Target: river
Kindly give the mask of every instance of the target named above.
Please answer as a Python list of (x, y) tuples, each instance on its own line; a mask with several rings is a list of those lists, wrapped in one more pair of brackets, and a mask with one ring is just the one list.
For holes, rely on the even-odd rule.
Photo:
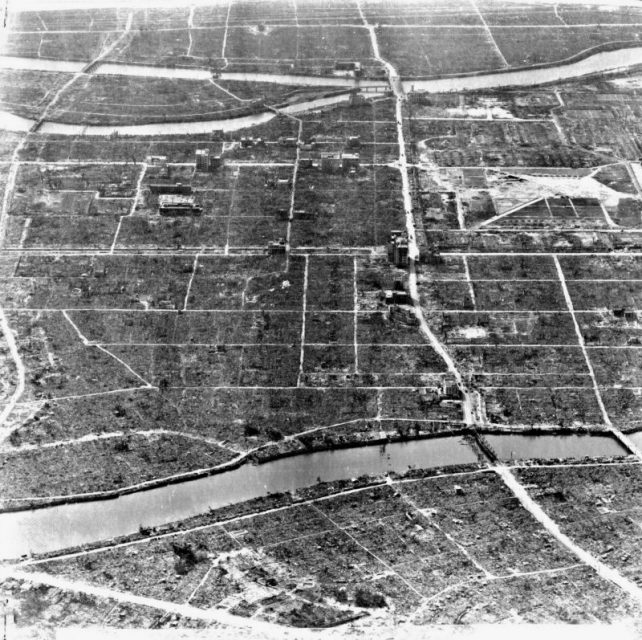
[(0, 514), (0, 530), (3, 534), (3, 542), (0, 546), (0, 559), (14, 558), (26, 553), (51, 551), (137, 532), (140, 526), (156, 526), (206, 513), (210, 508), (218, 508), (274, 493), (289, 491), (312, 486), (320, 480), (329, 481), (355, 478), (365, 474), (380, 476), (392, 471), (403, 472), (412, 466), (425, 468), (477, 462), (477, 456), (461, 437), (446, 437), (426, 440), (334, 450), (283, 458), (257, 465), (246, 465), (226, 472), (122, 496), (114, 499), (70, 504), (33, 510)]
[(470, 91), (508, 87), (530, 86), (575, 79), (583, 76), (620, 70), (642, 64), (642, 46), (595, 53), (579, 61), (538, 68), (530, 68), (511, 71), (493, 72), (476, 75), (465, 75), (423, 80), (407, 80), (403, 81), (405, 92), (426, 92), (433, 93)]
[[(406, 92), (458, 92), (516, 86), (529, 86), (577, 78), (582, 76), (619, 70), (642, 64), (642, 46), (610, 51), (600, 52), (579, 61), (543, 68), (535, 68), (421, 80), (403, 80), (403, 87)], [(195, 122), (173, 122), (160, 124), (89, 126), (66, 124), (48, 121), (40, 128), (43, 132), (62, 135), (110, 136), (114, 133), (125, 136), (183, 135), (207, 133), (214, 130), (223, 131), (232, 131), (265, 123), (274, 117), (274, 113), (268, 111), (251, 116)], [(289, 85), (311, 85), (344, 87), (348, 88), (369, 86), (382, 89), (388, 83), (377, 81), (362, 81), (357, 84), (355, 80), (346, 78), (303, 76), (282, 74), (246, 73), (222, 73), (220, 79), (225, 80), (240, 80), (250, 82), (271, 82)], [(203, 80), (212, 77), (210, 72), (204, 69), (174, 68), (114, 63), (100, 63), (93, 73), (133, 75), (161, 77), (176, 79)], [(0, 68), (51, 71), (79, 71), (83, 63), (56, 60), (10, 57), (0, 57)], [(0, 128), (12, 131), (28, 131), (34, 122), (5, 111), (0, 111)], [(288, 107), (290, 113), (301, 112), (331, 104), (330, 99), (322, 99), (323, 105), (315, 100)], [(341, 103), (345, 98), (335, 100)]]
[[(89, 125), (64, 123), (47, 120), (41, 126), (38, 132), (68, 136), (91, 136), (106, 137), (116, 133), (120, 136), (165, 136), (206, 134), (215, 131), (235, 131), (267, 123), (275, 117), (276, 113), (271, 110), (249, 115), (225, 119), (170, 122), (133, 125)], [(350, 94), (344, 94), (315, 99), (289, 105), (278, 109), (282, 113), (292, 115), (347, 102)], [(34, 125), (34, 121), (0, 109), (0, 130), (26, 132)]]
[[(226, 472), (121, 496), (117, 498), (76, 503), (25, 511), (0, 513), (0, 529), (3, 535), (3, 543), (0, 547), (0, 559), (16, 558), (24, 554), (47, 552), (135, 533), (141, 525), (151, 527), (185, 519), (218, 508), (275, 493), (291, 491), (315, 485), (319, 481), (347, 480), (364, 475), (380, 477), (391, 472), (403, 473), (410, 468), (430, 468), (478, 462), (477, 456), (459, 435), (413, 441), (324, 451), (278, 459), (258, 465), (245, 465)], [(627, 454), (609, 435), (540, 435), (502, 434), (485, 436), (502, 459), (521, 458), (582, 458), (588, 456), (613, 456)]]
[(533, 435), (507, 434), (490, 434), (485, 436), (486, 441), (490, 444), (500, 460), (506, 462), (516, 459), (542, 459), (591, 457), (628, 455), (626, 451), (615, 439), (608, 435), (595, 435), (591, 436), (570, 434), (565, 436), (543, 434)]

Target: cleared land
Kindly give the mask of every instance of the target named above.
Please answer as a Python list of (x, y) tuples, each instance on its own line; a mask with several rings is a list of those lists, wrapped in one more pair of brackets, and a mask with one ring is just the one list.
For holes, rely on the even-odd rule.
[[(212, 81), (58, 72), (2, 71), (4, 108), (18, 115), (82, 125), (168, 122), (166, 136), (50, 136), (37, 126), (25, 134), (3, 134), (0, 146), (2, 188), (0, 287), (2, 385), (0, 389), (0, 505), (6, 510), (99, 493), (102, 497), (172, 477), (220, 471), (220, 466), (367, 444), (381, 447), (380, 463), (390, 469), (390, 441), (422, 439), (435, 448), (453, 434), (471, 457), (467, 466), (363, 476), (349, 468), (341, 480), (225, 507), (153, 530), (141, 521), (139, 534), (11, 564), (1, 587), (27, 625), (170, 626), (240, 625), (248, 634), (281, 634), (286, 627), (338, 627), (337, 635), (397, 633), (400, 624), (617, 621), (639, 617), (640, 467), (632, 441), (640, 443), (641, 369), (642, 186), (639, 74), (469, 95), (404, 93), (396, 76), (434, 76), (559, 60), (604, 43), (636, 40), (642, 13), (634, 10), (599, 11), (577, 6), (505, 6), (490, 0), (392, 4), (384, 2), (234, 2), (176, 10), (111, 10), (12, 14), (4, 54), (89, 62), (96, 59), (210, 69)], [(281, 106), (328, 96), (330, 87), (218, 79), (223, 70), (358, 77), (362, 76), (389, 80), (390, 89), (344, 96), (343, 103), (288, 115)], [(273, 119), (235, 132), (174, 136), (170, 123), (249, 114), (272, 107)], [(193, 198), (191, 212), (159, 210), (163, 190)], [(217, 158), (210, 171), (196, 170), (198, 148)], [(401, 235), (397, 256), (389, 242), (392, 231)], [(540, 438), (536, 456), (523, 437)], [(408, 266), (402, 240), (415, 258)]]

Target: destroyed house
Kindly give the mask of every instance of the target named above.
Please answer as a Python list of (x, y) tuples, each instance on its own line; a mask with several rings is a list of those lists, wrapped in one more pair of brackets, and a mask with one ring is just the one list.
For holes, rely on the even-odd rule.
[(389, 261), (399, 267), (408, 267), (408, 239), (405, 231), (392, 231), (390, 237), (387, 248)]
[(164, 194), (159, 197), (159, 213), (162, 215), (174, 216), (185, 215), (200, 215), (203, 208), (196, 204), (194, 197), (190, 196), (169, 194)]
[(333, 75), (338, 76), (356, 76), (361, 75), (362, 71), (361, 63), (356, 61), (341, 61), (336, 63), (333, 71)]
[(217, 151), (213, 151), (208, 148), (196, 149), (195, 156), (196, 170), (202, 172), (207, 172), (212, 171), (219, 167), (222, 163), (222, 145), (218, 144), (219, 149)]
[(164, 167), (167, 163), (167, 156), (163, 155), (151, 155), (147, 156), (145, 162), (149, 165), (153, 167), (159, 167), (157, 166)]
[(195, 153), (196, 167), (197, 171), (205, 172), (209, 171), (210, 163), (210, 153), (209, 149), (197, 149)]

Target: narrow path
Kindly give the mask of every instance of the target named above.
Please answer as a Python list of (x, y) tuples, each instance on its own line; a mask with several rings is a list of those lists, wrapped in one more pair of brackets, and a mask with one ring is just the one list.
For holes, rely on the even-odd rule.
[(640, 177), (642, 177), (642, 170), (639, 163), (632, 164), (630, 161), (626, 161), (624, 164), (631, 178), (631, 180), (635, 187), (638, 195), (642, 196), (642, 188), (640, 182)]
[(42, 572), (33, 572), (12, 568), (5, 568), (0, 570), (0, 579), (14, 578), (28, 583), (46, 585), (66, 591), (85, 594), (99, 598), (109, 599), (121, 603), (144, 607), (148, 607), (168, 613), (206, 622), (223, 624), (236, 629), (243, 629), (247, 632), (258, 631), (267, 638), (271, 638), (275, 640), (288, 639), (295, 640), (318, 637), (308, 629), (290, 629), (279, 624), (233, 615), (226, 611), (215, 607), (204, 609), (187, 604), (182, 604), (145, 596), (140, 596), (130, 593), (93, 585), (80, 581), (52, 575)]
[(338, 523), (325, 512), (320, 510), (315, 504), (311, 503), (310, 506), (323, 518), (329, 521), (337, 530), (341, 532), (349, 538), (358, 546), (366, 552), (370, 556), (385, 568), (389, 573), (397, 578), (402, 582), (420, 598), (423, 598), (423, 594), (410, 582), (401, 575), (390, 565), (382, 558), (363, 544), (345, 528), (341, 527)]
[(473, 311), (477, 311), (477, 305), (476, 298), (473, 281), (471, 277), (468, 261), (466, 255), (462, 256), (462, 260), (464, 268), (465, 277), (467, 282), (471, 299), (473, 306)]
[(620, 229), (621, 227), (614, 222), (610, 216), (603, 202), (601, 201), (599, 202), (603, 216), (607, 225), (608, 226), (613, 229)]
[(642, 604), (642, 589), (634, 583), (623, 576), (616, 570), (609, 567), (585, 550), (577, 545), (566, 535), (561, 531), (559, 527), (530, 496), (524, 486), (520, 484), (508, 468), (500, 466), (493, 469), (527, 511), (561, 544), (604, 579), (615, 584), (640, 604)]
[[(34, 444), (25, 444), (5, 450), (11, 453), (21, 453), (30, 451), (57, 448), (80, 445), (92, 442), (132, 436), (140, 436), (145, 437), (167, 435), (200, 442), (219, 447), (230, 451), (238, 456), (245, 455), (245, 453), (231, 448), (222, 442), (196, 434), (168, 429), (158, 428), (160, 429), (117, 431), (102, 433), (91, 433), (74, 439), (62, 440), (44, 443)], [(40, 498), (37, 496), (30, 496), (19, 500), (29, 500), (33, 498)], [(47, 499), (47, 496), (43, 496), (42, 499)]]
[(187, 311), (189, 303), (189, 298), (191, 291), (194, 278), (197, 272), (199, 259), (202, 255), (202, 252), (199, 252), (195, 257), (193, 263), (192, 270), (186, 291), (183, 304), (182, 311)]
[(4, 240), (6, 232), (6, 228), (9, 217), (9, 211), (15, 187), (17, 175), (20, 164), (19, 156), (26, 143), (28, 137), (28, 133), (23, 136), (14, 149), (11, 159), (3, 196), (2, 207), (0, 211), (0, 249), (4, 248)]
[(520, 203), (514, 206), (500, 214), (499, 214), (481, 222), (473, 227), (474, 229), (478, 229), (489, 225), (527, 207), (537, 203), (545, 199), (543, 196), (539, 196), (529, 201)]
[(488, 38), (490, 43), (495, 50), (502, 63), (505, 68), (511, 67), (510, 66), (496, 42), (491, 30), (477, 4), (475, 0), (470, 0), (470, 2), (481, 21), (487, 33)]
[(592, 363), (588, 354), (583, 334), (576, 317), (573, 303), (567, 286), (565, 277), (558, 257), (555, 255), (553, 258), (565, 301), (574, 326), (578, 342), (583, 354), (584, 358), (592, 383), (596, 400), (600, 409), (604, 423), (609, 430), (613, 433), (617, 440), (621, 442), (626, 449), (633, 452), (642, 461), (642, 452), (618, 429), (613, 424), (606, 410)]
[(221, 57), (224, 61), (223, 70), (229, 66), (229, 62), (226, 56), (227, 41), (229, 28), (229, 23), (230, 15), (232, 7), (232, 0), (228, 0), (228, 6), (227, 11), (224, 31), (224, 35), (221, 50)]
[(133, 216), (141, 196), (142, 185), (148, 166), (146, 162), (141, 163), (141, 170), (137, 181), (135, 193), (128, 215), (120, 216), (119, 220), (109, 252), (110, 254), (114, 253), (124, 218)]
[(569, 26), (560, 14), (559, 11), (559, 4), (555, 4), (554, 8), (554, 12), (555, 16), (560, 22), (564, 27), (569, 28)]
[(47, 105), (33, 128), (36, 129), (46, 121), (51, 110), (70, 86), (76, 82), (81, 77), (87, 75), (85, 69), (93, 68), (98, 63), (111, 53), (114, 49), (130, 32), (133, 20), (133, 12), (130, 11), (124, 31), (121, 34), (112, 44), (107, 47), (102, 49), (100, 53), (90, 62), (81, 69), (76, 72), (64, 85), (57, 90), (52, 99)]
[(291, 234), (292, 224), (294, 217), (294, 212), (296, 192), (297, 180), (300, 163), (301, 153), (301, 148), (303, 140), (303, 123), (302, 119), (296, 117), (288, 114), (283, 114), (298, 122), (297, 144), (296, 151), (296, 156), (293, 171), (291, 193), (288, 216), (288, 221), (286, 233), (286, 262), (285, 271), (288, 271), (291, 246)]
[[(26, 370), (18, 349), (14, 335), (10, 327), (4, 311), (0, 306), (0, 328), (9, 348), (10, 353), (16, 368), (18, 378), (17, 383), (12, 395), (0, 414), (0, 428), (2, 427), (20, 399), (25, 391), (26, 379)], [(2, 431), (0, 433), (0, 442), (4, 439)]]
[(90, 66), (94, 66), (112, 53), (117, 46), (130, 34), (134, 16), (134, 12), (130, 10), (125, 27), (118, 38), (110, 45), (102, 50), (100, 54), (93, 60)]
[(353, 337), (354, 359), (354, 373), (359, 374), (359, 353), (358, 330), (359, 298), (358, 300), (358, 261), (357, 257), (353, 257), (353, 309), (354, 313), (353, 320)]
[(394, 487), (399, 498), (420, 515), (427, 522), (429, 527), (433, 528), (440, 532), (464, 557), (468, 559), (475, 568), (487, 579), (496, 577), (490, 572), (461, 544), (450, 534), (446, 531), (428, 514), (426, 509), (422, 509), (406, 494), (401, 489), (401, 485), (397, 482), (391, 480), (391, 486)]
[(296, 387), (300, 387), (303, 385), (305, 350), (306, 332), (307, 297), (309, 276), (309, 258), (306, 254), (305, 259), (304, 274), (302, 303), (302, 322), (300, 338), (300, 349), (299, 368)]
[(95, 347), (118, 362), (130, 372), (130, 373), (143, 382), (146, 387), (152, 389), (157, 389), (157, 387), (146, 380), (139, 374), (130, 367), (127, 363), (104, 347), (98, 344), (92, 343), (86, 338), (71, 318), (66, 310), (62, 310), (62, 314), (77, 334), (84, 346), (89, 347)]
[(243, 103), (250, 103), (256, 100), (249, 98), (242, 98), (225, 88), (216, 82), (215, 82), (213, 78), (210, 78), (209, 81), (212, 85), (221, 91), (225, 93), (236, 100)]
[[(416, 625), (416, 620), (420, 620), (430, 603), (442, 597), (448, 593), (463, 587), (471, 588), (471, 580), (467, 579), (447, 586), (441, 590), (425, 599), (409, 616), (404, 626), (412, 628)], [(503, 580), (509, 580), (519, 578), (543, 575), (553, 575), (570, 571), (583, 567), (583, 563), (575, 563), (575, 564), (549, 569), (538, 570), (530, 572), (515, 571), (514, 573), (498, 576), (485, 577), (484, 580), (487, 583)]]
[(555, 111), (551, 111), (551, 117), (552, 121), (558, 133), (560, 140), (563, 145), (570, 145), (569, 140), (563, 128), (558, 115)]
[(193, 39), (192, 31), (194, 27), (193, 20), (194, 18), (195, 6), (191, 5), (189, 9), (188, 19), (187, 21), (188, 35), (189, 39), (188, 46), (186, 54), (187, 57), (192, 57)]

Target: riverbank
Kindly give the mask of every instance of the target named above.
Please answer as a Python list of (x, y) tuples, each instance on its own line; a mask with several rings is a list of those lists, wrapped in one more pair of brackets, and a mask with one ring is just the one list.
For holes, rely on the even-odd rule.
[[(0, 503), (0, 514), (94, 501), (111, 500), (128, 495), (201, 479), (236, 470), (248, 465), (262, 465), (283, 459), (342, 450), (356, 450), (367, 447), (416, 442), (457, 436), (471, 438), (474, 432), (464, 424), (428, 421), (384, 419), (380, 421), (356, 420), (330, 430), (321, 429), (260, 446), (223, 463), (113, 488), (113, 476), (93, 475), (98, 484), (89, 482), (77, 473), (73, 474), (76, 482), (66, 483), (67, 493), (55, 495), (55, 488), (51, 484), (52, 471), (43, 466), (40, 482), (32, 461), (33, 451), (25, 452), (24, 471), (42, 492), (49, 490), (52, 494), (14, 498), (4, 496)], [(542, 425), (534, 427), (515, 425), (494, 425), (475, 431), (481, 436), (515, 436), (528, 445), (529, 439), (540, 436), (579, 437), (590, 435), (610, 438), (609, 432), (598, 426), (570, 429), (552, 425)], [(118, 455), (133, 453), (137, 455), (138, 440), (128, 435), (121, 438), (87, 441), (88, 446), (103, 442)], [(471, 446), (481, 463), (486, 461), (485, 454), (469, 439)], [(60, 447), (50, 447), (51, 455), (60, 462)], [(68, 445), (69, 451), (76, 451), (81, 444)], [(188, 437), (187, 441), (193, 450), (196, 441)], [(15, 485), (24, 488), (25, 484), (14, 480)], [(215, 454), (221, 456), (226, 454), (219, 448)], [(100, 459), (93, 452), (89, 460)], [(140, 473), (149, 471), (147, 463)], [(15, 454), (5, 451), (4, 458)], [(534, 457), (520, 454), (519, 459)], [(444, 460), (445, 466), (451, 462)]]
[[(438, 468), (459, 464), (481, 464), (482, 452), (471, 441), (479, 442), (479, 435), (464, 427), (456, 433), (441, 433), (425, 438), (376, 438), (359, 446), (337, 446), (333, 449), (299, 454), (286, 452), (253, 465), (247, 455), (221, 466), (196, 472), (188, 480), (182, 475), (127, 489), (90, 495), (61, 498), (38, 504), (31, 510), (6, 511), (0, 514), (0, 524), (9, 542), (1, 551), (5, 559), (17, 557), (26, 553), (46, 552), (134, 533), (141, 528), (148, 529), (189, 518), (201, 513), (277, 493), (300, 491), (324, 482), (347, 480), (364, 475), (381, 477), (405, 472), (413, 468)], [(564, 442), (551, 441), (547, 460), (565, 458), (580, 459), (597, 452), (591, 435), (574, 435), (576, 439), (566, 453), (558, 447)], [(520, 454), (513, 440), (505, 459), (529, 458), (526, 451)], [(541, 438), (565, 438), (539, 434), (537, 440), (541, 446)], [(612, 443), (610, 437), (602, 433), (597, 436)], [(583, 442), (591, 446), (585, 450), (581, 447)]]
[[(40, 561), (45, 559), (86, 553), (91, 551), (162, 538), (184, 532), (198, 530), (242, 518), (249, 518), (326, 498), (356, 491), (386, 486), (391, 481), (406, 481), (474, 474), (493, 474), (492, 469), (480, 463), (470, 463), (441, 466), (437, 468), (413, 468), (401, 473), (393, 473), (375, 476), (363, 475), (354, 478), (322, 482), (294, 491), (274, 493), (249, 500), (206, 511), (192, 517), (155, 526), (141, 526), (133, 533), (89, 542), (51, 551), (29, 553), (29, 561)], [(558, 468), (562, 469), (567, 465), (592, 468), (636, 465), (635, 461), (618, 457), (601, 456), (597, 458), (569, 459), (536, 459), (514, 463), (513, 467), (519, 469)]]
[[(461, 622), (462, 610), (474, 620), (499, 621), (518, 609), (520, 622), (535, 622), (542, 619), (571, 622), (637, 615), (639, 609), (613, 585), (586, 566), (545, 531), (523, 507), (495, 469), (460, 465), (436, 470), (415, 470), (386, 478), (360, 478), (329, 483), (230, 506), (181, 522), (95, 545), (80, 546), (63, 554), (44, 554), (7, 570), (3, 590), (17, 600), (29, 620), (29, 604), (42, 601), (39, 612), (50, 608), (46, 585), (67, 584), (82, 592), (118, 593), (123, 600), (143, 598), (160, 606), (189, 601), (192, 613), (220, 612), (221, 616), (237, 616), (234, 625), (274, 623), (297, 627), (303, 633), (351, 618), (357, 612), (368, 614), (361, 631), (374, 632), (382, 619), (376, 612), (413, 624)], [(598, 516), (606, 502), (627, 510), (636, 503), (629, 489), (641, 484), (641, 464), (604, 460), (567, 465), (513, 466), (510, 470), (572, 537), (581, 536), (586, 520), (596, 521), (581, 543), (625, 573), (639, 570), (638, 559), (609, 553), (608, 548), (635, 542), (636, 535), (623, 518)], [(24, 581), (45, 587), (25, 587)], [(345, 627), (346, 634), (354, 634), (354, 627)], [(481, 601), (485, 611), (475, 614)]]
[[(631, 41), (598, 46), (562, 62), (484, 73), (421, 79), (400, 79), (405, 93), (427, 92), (432, 93), (461, 92), (513, 88), (548, 84), (625, 70), (642, 64), (642, 47)], [(265, 123), (275, 117), (275, 112), (268, 110), (249, 116), (233, 118), (146, 124), (142, 125), (86, 125), (61, 123), (47, 120), (38, 130), (43, 133), (73, 136), (109, 136), (114, 135), (131, 136), (184, 135), (206, 133), (213, 131), (233, 131)], [(221, 74), (221, 79), (252, 82), (271, 82), (306, 86), (306, 76), (239, 73)], [(321, 76), (308, 79), (310, 86), (318, 85), (387, 91), (387, 83), (379, 81), (359, 81)], [(0, 57), (0, 68), (25, 68), (44, 71), (58, 71), (61, 61), (40, 60), (37, 64), (29, 59)], [(0, 111), (0, 129), (25, 133), (35, 124), (32, 120), (20, 117), (7, 111)], [(289, 114), (333, 105), (332, 98), (322, 98), (287, 107)], [(146, 65), (123, 65), (104, 63), (110, 75), (118, 69), (131, 75), (147, 75)], [(152, 67), (154, 77), (177, 78), (185, 70), (173, 68)], [(93, 72), (100, 75), (102, 64)], [(189, 69), (190, 80), (195, 69)], [(343, 102), (340, 95), (335, 103)]]

